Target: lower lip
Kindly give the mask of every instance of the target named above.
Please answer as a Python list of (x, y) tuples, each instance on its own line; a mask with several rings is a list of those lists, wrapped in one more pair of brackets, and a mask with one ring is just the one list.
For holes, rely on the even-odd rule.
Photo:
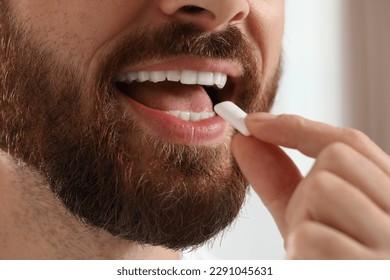
[(120, 95), (131, 108), (135, 116), (139, 121), (151, 134), (177, 144), (196, 145), (211, 145), (221, 143), (226, 133), (228, 125), (221, 117), (217, 116), (212, 118), (194, 122), (185, 121), (161, 111), (146, 106), (128, 97), (121, 92)]

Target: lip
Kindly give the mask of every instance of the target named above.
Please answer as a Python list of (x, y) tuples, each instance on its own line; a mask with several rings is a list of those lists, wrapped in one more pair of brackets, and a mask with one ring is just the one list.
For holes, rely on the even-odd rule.
[(118, 93), (120, 97), (125, 102), (127, 108), (132, 111), (132, 114), (139, 122), (150, 134), (164, 139), (173, 143), (189, 145), (199, 145), (208, 146), (222, 142), (228, 127), (227, 122), (218, 116), (208, 119), (196, 122), (185, 121), (158, 110), (148, 107), (132, 99), (119, 91)]

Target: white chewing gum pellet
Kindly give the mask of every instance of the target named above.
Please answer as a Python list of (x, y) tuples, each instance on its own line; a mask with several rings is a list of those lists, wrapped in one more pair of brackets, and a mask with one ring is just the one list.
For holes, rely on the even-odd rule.
[(241, 133), (246, 136), (250, 136), (251, 135), (247, 128), (245, 124), (245, 119), (247, 115), (244, 111), (235, 104), (234, 103), (229, 101), (225, 101), (215, 105), (214, 109), (217, 114), (229, 123)]

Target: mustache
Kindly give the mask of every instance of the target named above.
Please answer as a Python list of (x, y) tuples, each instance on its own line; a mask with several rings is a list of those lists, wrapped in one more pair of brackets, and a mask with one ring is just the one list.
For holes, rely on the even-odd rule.
[(175, 56), (194, 56), (203, 58), (224, 59), (232, 60), (241, 64), (244, 70), (249, 69), (248, 57), (252, 57), (252, 48), (245, 36), (236, 26), (228, 26), (224, 29), (220, 31), (212, 33), (207, 33), (201, 28), (192, 24), (184, 24), (171, 22), (154, 29), (146, 28), (140, 29), (118, 40), (114, 47), (103, 57), (101, 62), (102, 68), (98, 73), (103, 73), (107, 79), (107, 73), (111, 74), (109, 78), (114, 79), (119, 69), (138, 64), (144, 61), (157, 60)]

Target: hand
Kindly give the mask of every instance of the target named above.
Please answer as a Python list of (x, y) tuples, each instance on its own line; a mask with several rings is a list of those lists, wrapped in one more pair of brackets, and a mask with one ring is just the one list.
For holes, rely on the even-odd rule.
[[(301, 118), (297, 116), (283, 115), (277, 117), (264, 113), (248, 115), (246, 122), (247, 126), (253, 137), (248, 137), (238, 134), (234, 137), (232, 145), (233, 153), (240, 167), (256, 192), (261, 198), (273, 216), (284, 239), (288, 258), (295, 259), (390, 259), (390, 157), (361, 132), (351, 129), (338, 128)], [(278, 146), (296, 149), (308, 156), (316, 159), (314, 166), (304, 179), (293, 162)]]

